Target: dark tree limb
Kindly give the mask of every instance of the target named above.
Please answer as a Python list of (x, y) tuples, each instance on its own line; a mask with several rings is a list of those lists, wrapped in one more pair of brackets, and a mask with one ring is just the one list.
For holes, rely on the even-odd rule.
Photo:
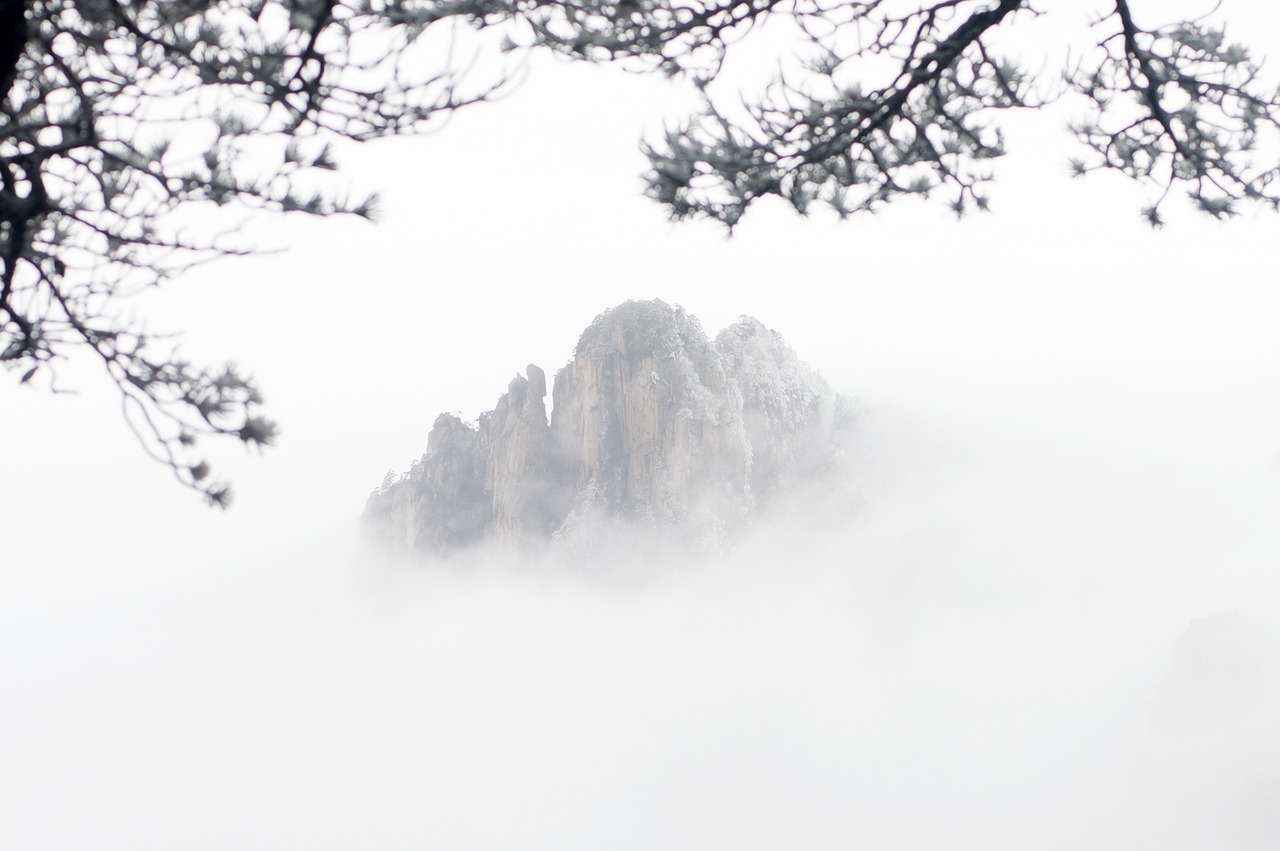
[[(650, 195), (670, 208), (673, 218), (704, 215), (732, 228), (753, 202), (767, 195), (780, 196), (802, 215), (820, 198), (843, 217), (859, 210), (872, 210), (898, 196), (924, 196), (945, 185), (955, 192), (950, 206), (960, 213), (971, 205), (984, 209), (988, 202), (978, 187), (990, 177), (983, 163), (1004, 153), (1000, 132), (989, 130), (979, 117), (987, 111), (1029, 106), (1025, 74), (992, 54), (983, 39), (1019, 11), (1031, 11), (1028, 0), (950, 0), (877, 20), (875, 37), (844, 58), (837, 43), (827, 49), (831, 60), (821, 71), (828, 94), (822, 97), (784, 78), (775, 82), (771, 98), (753, 106), (746, 122), (729, 118), (708, 95), (706, 114), (666, 136), (665, 145), (646, 147), (652, 169), (647, 177)], [(901, 56), (899, 71), (886, 85), (866, 91), (842, 77), (847, 61), (875, 53)], [(879, 3), (866, 5), (863, 17), (880, 8)]]
[(28, 0), (0, 0), (0, 105), (3, 105), (16, 78), (18, 60), (25, 48), (27, 37), (27, 14)]

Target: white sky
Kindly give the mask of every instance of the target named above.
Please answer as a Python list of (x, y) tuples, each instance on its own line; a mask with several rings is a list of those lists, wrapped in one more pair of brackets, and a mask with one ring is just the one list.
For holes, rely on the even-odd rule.
[[(439, 135), (374, 144), (344, 159), (352, 184), (384, 192), (383, 222), (263, 222), (261, 241), (289, 251), (216, 265), (174, 285), (144, 306), (153, 330), (181, 329), (193, 358), (235, 358), (258, 376), (284, 437), (259, 459), (224, 447), (211, 458), (238, 490), (231, 512), (213, 512), (144, 458), (93, 374), (68, 371), (75, 397), (4, 389), (6, 457), (0, 500), (0, 822), (0, 846), (16, 848), (755, 848), (1120, 847), (1137, 835), (1187, 848), (1274, 848), (1280, 745), (1257, 713), (1277, 707), (1277, 644), (1264, 616), (1275, 610), (1280, 439), (1280, 294), (1271, 239), (1280, 220), (1263, 214), (1220, 225), (1175, 205), (1162, 232), (1140, 224), (1143, 190), (1109, 178), (1067, 179), (1064, 115), (1027, 115), (1009, 123), (1011, 155), (999, 163), (993, 215), (954, 221), (941, 205), (902, 204), (873, 219), (799, 221), (779, 206), (754, 209), (731, 241), (709, 224), (672, 225), (640, 194), (638, 138), (682, 111), (664, 82), (599, 69), (546, 63), (507, 101), (461, 114)], [(601, 585), (542, 562), (495, 556), (465, 569), (384, 564), (358, 549), (356, 522), (369, 490), (420, 455), (436, 413), (485, 411), (527, 362), (558, 370), (591, 317), (624, 299), (656, 297), (684, 305), (713, 333), (745, 312), (775, 328), (841, 391), (864, 398), (877, 413), (855, 483), (859, 504), (806, 505), (810, 519), (776, 519), (745, 550), (708, 563), (678, 561), (650, 585)], [(1239, 610), (1241, 620), (1208, 621), (1204, 669), (1184, 673), (1174, 648), (1189, 623)], [(1277, 13), (1235, 0), (1232, 33), (1269, 49)]]

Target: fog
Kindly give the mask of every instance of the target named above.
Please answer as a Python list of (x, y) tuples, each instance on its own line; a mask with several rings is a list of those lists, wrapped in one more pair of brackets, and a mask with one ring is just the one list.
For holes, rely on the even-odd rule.
[(1273, 848), (1280, 835), (1275, 809), (1280, 757), (1280, 644), (1275, 627), (1277, 482), (1264, 475), (1185, 475), (1148, 460), (1054, 443), (1052, 434), (1029, 446), (958, 441), (882, 410), (871, 415), (840, 482), (776, 505), (746, 537), (717, 554), (636, 560), (619, 550), (585, 556), (479, 551), (438, 563), (389, 559), (361, 550), (352, 534), (285, 520), (268, 540), (126, 541), (131, 557), (95, 552), (102, 543), (48, 541), (49, 560), (37, 570), (7, 570), (0, 629), (6, 699), (0, 709), (5, 744), (0, 845), (18, 848), (785, 848)]
[[(190, 357), (234, 356), (258, 374), (284, 438), (260, 458), (224, 451), (212, 460), (238, 487), (231, 511), (211, 512), (143, 457), (87, 364), (62, 365), (72, 396), (4, 390), (6, 449), (0, 516), (0, 847), (20, 849), (871, 849), (1252, 851), (1280, 846), (1280, 579), (1280, 336), (1280, 293), (1268, 245), (1275, 219), (1206, 223), (1185, 210), (1160, 233), (1140, 227), (1140, 197), (1116, 182), (1068, 183), (1047, 129), (1015, 122), (992, 215), (956, 223), (941, 210), (912, 206), (844, 226), (765, 207), (729, 242), (714, 227), (669, 225), (637, 192), (635, 138), (669, 106), (647, 81), (555, 65), (506, 103), (458, 118), (443, 134), (349, 155), (353, 181), (387, 190), (385, 221), (377, 230), (342, 222), (261, 226), (264, 243), (292, 250), (208, 269), (141, 303), (157, 329), (184, 328)], [(621, 538), (593, 554), (480, 550), (442, 561), (390, 557), (362, 548), (356, 523), (367, 492), (420, 454), (438, 411), (484, 411), (528, 361), (554, 372), (594, 314), (629, 297), (680, 302), (714, 332), (743, 312), (760, 318), (869, 411), (839, 474), (772, 505), (749, 531), (717, 553), (689, 554)]]

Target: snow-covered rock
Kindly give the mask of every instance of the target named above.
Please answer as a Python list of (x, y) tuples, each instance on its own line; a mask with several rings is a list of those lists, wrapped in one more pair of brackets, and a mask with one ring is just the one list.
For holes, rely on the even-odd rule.
[(657, 300), (627, 302), (599, 315), (581, 335), (571, 361), (554, 377), (552, 417), (546, 417), (544, 371), (530, 364), (473, 428), (452, 414), (440, 415), (429, 435), (427, 453), (403, 476), (390, 479), (370, 497), (363, 520), (370, 537), (394, 548), (443, 552), (488, 539), (519, 541), (558, 539), (572, 542), (606, 521), (625, 520), (661, 526), (700, 541), (719, 536), (747, 521), (762, 501), (794, 479), (827, 465), (850, 425), (850, 416), (820, 374), (801, 361), (777, 333), (746, 316), (710, 341), (693, 315)]

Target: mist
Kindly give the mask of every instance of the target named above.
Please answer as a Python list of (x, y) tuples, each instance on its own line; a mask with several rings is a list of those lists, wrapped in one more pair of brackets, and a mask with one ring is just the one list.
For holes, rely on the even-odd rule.
[(1280, 644), (1275, 626), (1278, 484), (1269, 473), (1191, 474), (1042, 429), (1026, 446), (938, 433), (906, 412), (871, 410), (839, 476), (772, 504), (748, 534), (715, 553), (628, 553), (624, 536), (592, 553), (475, 550), (443, 561), (397, 560), (363, 549), (350, 527), (325, 532), (286, 520), (250, 547), (241, 535), (197, 542), (173, 561), (171, 542), (143, 543), (136, 560), (63, 558), (9, 583), (0, 614), (6, 700), (0, 709), (5, 745), (0, 844), (17, 848), (731, 848), (1273, 848), (1280, 835), (1275, 809), (1280, 753)]
[[(6, 391), (0, 539), (0, 847), (28, 851), (271, 848), (484, 851), (658, 849), (1250, 851), (1280, 847), (1280, 472), (1280, 296), (1270, 252), (1274, 219), (1204, 222), (1185, 210), (1161, 232), (1141, 228), (1129, 186), (1067, 182), (1059, 130), (1009, 120), (1010, 158), (1001, 161), (993, 216), (956, 223), (942, 209), (901, 207), (855, 223), (804, 221), (763, 205), (730, 240), (697, 222), (673, 228), (638, 194), (636, 138), (683, 111), (652, 80), (547, 62), (533, 84), (491, 110), (462, 113), (437, 137), (395, 141), (343, 162), (356, 185), (387, 190), (380, 229), (333, 221), (262, 229), (263, 244), (293, 251), (222, 264), (138, 300), (159, 330), (184, 329), (184, 354), (202, 363), (233, 355), (255, 373), (283, 430), (279, 446), (260, 457), (213, 457), (238, 490), (232, 510), (212, 513), (141, 454), (90, 364), (59, 364), (60, 381), (79, 396)], [(625, 299), (655, 297), (682, 305), (714, 331), (746, 312), (778, 331), (841, 392), (862, 397), (868, 412), (838, 475), (772, 503), (751, 528), (717, 552), (686, 553), (623, 533), (593, 552), (477, 550), (440, 561), (391, 557), (363, 547), (356, 523), (369, 490), (420, 455), (439, 411), (482, 412), (527, 362), (555, 371), (594, 314)]]

